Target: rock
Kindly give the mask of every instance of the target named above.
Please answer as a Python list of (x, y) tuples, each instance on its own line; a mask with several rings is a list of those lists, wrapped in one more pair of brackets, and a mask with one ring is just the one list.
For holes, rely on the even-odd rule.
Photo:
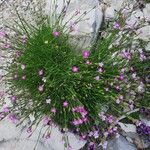
[(150, 41), (150, 26), (148, 25), (146, 26), (145, 26), (141, 28), (138, 30), (137, 29), (137, 33), (138, 35), (139, 33), (138, 38), (145, 40), (143, 41)]
[(35, 147), (36, 145), (36, 149), (37, 150), (56, 150), (51, 147), (45, 146), (43, 143), (39, 142), (38, 141), (37, 146), (36, 143), (36, 141), (33, 141), (29, 139), (17, 139), (15, 138), (10, 140), (0, 142), (0, 149), (3, 150), (12, 150), (10, 149), (15, 150), (26, 150), (26, 149), (30, 150), (34, 150)]
[(140, 22), (142, 18), (143, 20), (144, 16), (144, 15), (142, 11), (138, 9), (138, 10), (133, 11), (131, 17), (130, 17), (126, 20), (126, 24), (132, 27), (134, 26), (135, 28)]
[(18, 135), (19, 137), (20, 129), (15, 127), (17, 126), (8, 120), (6, 119), (5, 119), (1, 121), (0, 122), (0, 141), (7, 140), (11, 140), (9, 139), (16, 138)]
[(126, 124), (119, 122), (118, 123), (118, 124), (121, 128), (123, 131), (128, 132), (132, 132), (136, 133), (136, 126), (132, 124)]
[(147, 52), (150, 52), (150, 41), (146, 46), (146, 48), (145, 48)]
[(108, 20), (113, 19), (115, 16), (117, 11), (120, 11), (123, 7), (126, 12), (127, 12), (132, 10), (133, 6), (133, 5), (135, 2), (135, 0), (129, 1), (131, 0), (104, 0), (104, 2), (107, 6), (106, 10), (105, 11), (105, 18)]
[[(66, 14), (64, 18), (63, 17), (62, 25), (66, 24), (67, 28), (67, 31), (70, 31), (71, 27), (74, 31), (70, 32), (70, 34), (72, 38), (74, 45), (78, 45), (77, 48), (83, 48), (81, 49), (89, 48), (91, 48), (90, 47), (94, 41), (98, 33), (98, 31), (102, 22), (102, 17), (103, 15), (101, 7), (99, 5), (99, 1), (97, 0), (72, 0), (67, 10), (66, 9)], [(62, 10), (66, 4), (66, 0), (64, 4), (64, 0), (59, 0), (59, 2), (57, 4), (58, 6), (56, 10), (56, 15), (58, 16), (60, 15)], [(52, 1), (47, 0), (46, 13), (50, 15), (52, 12), (53, 11), (49, 8), (54, 8), (54, 0)], [(78, 23), (79, 18), (81, 18), (81, 19)], [(69, 19), (72, 18), (71, 20)]]
[(146, 21), (150, 21), (150, 3), (149, 3), (147, 4), (146, 4), (145, 8), (143, 10), (144, 16), (146, 19)]
[(132, 144), (127, 141), (124, 137), (120, 135), (120, 137), (118, 138), (116, 138), (108, 142), (107, 150), (137, 150), (137, 148)]
[[(0, 122), (0, 133), (4, 133), (2, 134), (0, 134), (0, 150), (7, 150), (11, 149), (16, 150), (26, 150), (24, 149), (28, 148), (28, 150), (33, 150), (33, 149), (37, 142), (38, 140), (37, 149), (38, 150), (64, 150), (64, 143), (62, 140), (63, 135), (56, 126), (52, 126), (51, 135), (49, 139), (46, 139), (42, 137), (46, 129), (42, 127), (42, 125), (41, 123), (33, 133), (33, 135), (29, 138), (28, 138), (30, 134), (27, 131), (27, 130), (26, 126), (22, 126), (16, 127), (16, 125), (12, 123), (7, 119), (4, 119), (4, 120)], [(78, 138), (80, 137), (78, 137), (73, 134), (69, 132), (67, 133), (70, 145), (71, 146), (73, 150), (78, 150), (85, 145), (86, 141), (83, 141)]]

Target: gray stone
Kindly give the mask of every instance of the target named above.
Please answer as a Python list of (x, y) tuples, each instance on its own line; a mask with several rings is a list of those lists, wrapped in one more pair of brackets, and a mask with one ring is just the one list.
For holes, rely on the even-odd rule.
[(137, 150), (137, 149), (134, 145), (129, 142), (122, 136), (121, 136), (118, 138), (114, 139), (110, 141), (109, 141), (108, 145), (107, 150)]
[[(90, 47), (93, 43), (98, 33), (98, 31), (102, 22), (102, 19), (103, 15), (101, 7), (99, 5), (99, 1), (97, 0), (71, 0), (71, 2), (68, 8), (61, 24), (62, 25), (66, 24), (67, 28), (66, 30), (69, 31), (68, 29), (70, 29), (70, 25), (75, 23), (75, 31), (68, 33), (70, 34), (72, 39), (72, 43), (74, 43), (74, 45), (78, 45), (78, 48), (80, 49), (89, 48), (90, 50)], [(56, 1), (56, 3), (54, 3), (55, 0), (50, 1), (48, 0), (47, 0), (46, 13), (50, 15), (52, 14), (53, 10), (50, 9), (55, 7), (53, 5), (57, 3), (58, 6), (56, 10), (56, 16), (58, 16), (60, 15), (62, 10), (66, 4), (66, 0), (65, 1), (63, 0)], [(73, 18), (72, 16), (78, 11), (79, 11), (79, 14), (74, 16)], [(81, 19), (76, 25), (76, 23), (80, 17)], [(70, 21), (71, 16), (72, 17), (72, 18)]]

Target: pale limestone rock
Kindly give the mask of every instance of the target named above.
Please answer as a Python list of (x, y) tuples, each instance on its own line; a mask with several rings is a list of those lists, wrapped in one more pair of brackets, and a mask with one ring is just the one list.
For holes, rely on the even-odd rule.
[(3, 119), (5, 120), (0, 121), (0, 140), (1, 142), (4, 138), (4, 140), (9, 140), (13, 138), (15, 138), (19, 135), (20, 131), (20, 129), (15, 127), (17, 126), (11, 122), (7, 119)]
[(132, 10), (133, 6), (133, 5), (135, 2), (135, 0), (129, 1), (131, 0), (103, 0), (104, 2), (107, 6), (105, 12), (105, 18), (109, 20), (114, 18), (116, 14), (117, 11), (119, 11), (124, 8), (126, 9), (126, 12)]
[(29, 139), (21, 139), (16, 138), (6, 141), (4, 141), (0, 143), (0, 149), (3, 150), (26, 150), (26, 149), (30, 150), (34, 150), (35, 146), (36, 145), (36, 149), (37, 150), (56, 150), (54, 149), (53, 148), (49, 146), (49, 147), (44, 145), (43, 143), (39, 142), (38, 141), (37, 146), (36, 143), (36, 141), (33, 141)]
[(149, 20), (150, 22), (150, 3), (146, 4), (146, 6), (143, 11), (144, 12), (144, 16), (148, 22)]
[(120, 138), (116, 138), (110, 141), (109, 141), (108, 145), (107, 150), (137, 150), (137, 149), (133, 144), (129, 142), (122, 136), (118, 137)]
[(136, 133), (136, 126), (132, 124), (126, 124), (119, 122), (118, 124), (121, 128), (123, 131), (128, 132), (132, 132)]
[(146, 51), (150, 52), (150, 41), (146, 46)]
[[(67, 31), (69, 31), (71, 25), (75, 23), (74, 27), (75, 31), (71, 32), (70, 33), (73, 39), (72, 43), (73, 43), (76, 45), (78, 42), (78, 48), (90, 48), (95, 39), (101, 24), (103, 15), (101, 7), (100, 8), (98, 0), (71, 0), (71, 2), (68, 8), (67, 9), (65, 17), (64, 17), (61, 25), (62, 25), (66, 24), (67, 28)], [(62, 10), (66, 4), (66, 0), (65, 1), (63, 0), (56, 1), (56, 3), (53, 2), (56, 0), (53, 0), (51, 1), (47, 0), (46, 13), (50, 15), (52, 14), (54, 8), (54, 4), (56, 5), (57, 4), (58, 6), (56, 10), (56, 18), (60, 15)], [(76, 23), (80, 17), (81, 19), (76, 25)], [(75, 15), (78, 11), (80, 13), (76, 15)], [(72, 18), (71, 20), (69, 19)]]
[(144, 16), (142, 11), (140, 10), (135, 10), (137, 11), (133, 11), (131, 17), (130, 17), (126, 20), (126, 24), (132, 27), (134, 26), (135, 27), (139, 24), (142, 19), (144, 19)]
[[(38, 145), (37, 146), (37, 150), (64, 150), (64, 143), (62, 140), (63, 134), (59, 131), (58, 127), (57, 127), (53, 125), (51, 133), (51, 137), (48, 139), (41, 138), (46, 129), (45, 126), (43, 129), (42, 123), (41, 123), (30, 138), (28, 138), (30, 134), (28, 133), (27, 132), (27, 128), (22, 126), (16, 127), (16, 125), (11, 122), (7, 119), (4, 119), (4, 120), (0, 122), (0, 149), (3, 150), (13, 149), (14, 150), (26, 150), (24, 149), (28, 148), (28, 150), (33, 150), (39, 137)], [(68, 132), (67, 134), (68, 136), (69, 142), (73, 150), (77, 150), (84, 146), (84, 144), (87, 142), (81, 140), (76, 136), (73, 134)]]
[(139, 29), (137, 32), (139, 35), (138, 37), (141, 39), (145, 40), (146, 41), (150, 41), (150, 26), (148, 25), (146, 26), (145, 26)]

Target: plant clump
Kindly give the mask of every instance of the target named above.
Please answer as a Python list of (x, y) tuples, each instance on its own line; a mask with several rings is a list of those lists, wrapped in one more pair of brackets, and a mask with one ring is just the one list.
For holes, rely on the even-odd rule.
[[(124, 117), (135, 123), (139, 120), (139, 118), (135, 118), (129, 114), (135, 110), (140, 110), (143, 106), (149, 109), (150, 103), (148, 102), (149, 92), (148, 83), (140, 72), (146, 70), (144, 67), (150, 63), (147, 60), (148, 55), (143, 51), (145, 43), (139, 39), (134, 40), (137, 37), (136, 28), (127, 25), (125, 21), (126, 17), (120, 12), (113, 22), (102, 32), (102, 36), (95, 46), (90, 49), (83, 50), (81, 54), (76, 54), (75, 49), (76, 48), (69, 43), (69, 35), (63, 32), (63, 29), (59, 26), (50, 26), (45, 20), (38, 26), (34, 27), (28, 23), (22, 21), (21, 29), (17, 32), (13, 39), (9, 37), (9, 33), (5, 33), (5, 30), (0, 32), (2, 39), (6, 39), (1, 45), (2, 49), (7, 51), (11, 50), (12, 61), (9, 65), (2, 67), (7, 71), (4, 82), (9, 86), (9, 90), (7, 92), (9, 95), (9, 99), (12, 105), (8, 106), (2, 103), (2, 110), (0, 113), (0, 120), (7, 116), (13, 123), (22, 122), (31, 115), (33, 115), (35, 119), (29, 126), (28, 131), (31, 135), (35, 125), (37, 126), (39, 122), (43, 122), (43, 126), (47, 128), (47, 132), (43, 135), (44, 139), (50, 136), (50, 126), (54, 124), (58, 125), (63, 133), (70, 131), (80, 136), (82, 140), (87, 140), (89, 143), (88, 149), (95, 149), (101, 146), (104, 150), (107, 146), (107, 141), (113, 137), (118, 137), (121, 129), (118, 124)], [(149, 135), (147, 131), (143, 130), (142, 124), (137, 127), (138, 132), (146, 133), (146, 135), (149, 139)], [(70, 146), (66, 139), (66, 147)], [(133, 40), (138, 43), (133, 46)]]

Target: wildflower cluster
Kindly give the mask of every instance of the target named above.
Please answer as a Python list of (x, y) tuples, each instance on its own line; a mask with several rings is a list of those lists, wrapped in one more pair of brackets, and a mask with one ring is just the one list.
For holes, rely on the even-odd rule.
[[(6, 31), (1, 31), (0, 36), (2, 40), (1, 49), (10, 53), (12, 60), (8, 63), (10, 64), (2, 67), (8, 72), (4, 76), (2, 75), (0, 80), (6, 84), (9, 88), (6, 92), (8, 95), (11, 105), (6, 105), (5, 101), (2, 104), (2, 109), (0, 112), (0, 120), (7, 116), (14, 123), (22, 122), (30, 116), (28, 115), (33, 115), (35, 119), (29, 126), (27, 132), (31, 134), (38, 122), (42, 122), (43, 126), (47, 128), (46, 132), (43, 137), (48, 139), (50, 136), (50, 127), (53, 124), (59, 125), (61, 131), (65, 132), (70, 131), (81, 137), (81, 140), (86, 140), (89, 142), (88, 149), (93, 150), (99, 147), (106, 148), (107, 146), (107, 141), (113, 137), (119, 137), (119, 128), (118, 123), (123, 115), (133, 121), (132, 117), (127, 115), (130, 111), (141, 108), (145, 100), (148, 108), (150, 106), (147, 102), (147, 98), (148, 84), (145, 79), (141, 76), (140, 72), (143, 68), (141, 64), (145, 63), (147, 61), (147, 57), (143, 49), (144, 45), (143, 41), (136, 39), (137, 45), (131, 45), (137, 36), (135, 27), (130, 28), (125, 21), (125, 16), (121, 13), (117, 19), (112, 23), (110, 23), (109, 27), (101, 33), (102, 35), (96, 46), (90, 49), (83, 50), (82, 54), (77, 55), (75, 51), (75, 46), (72, 46), (69, 42), (69, 36), (63, 32), (63, 29), (59, 26), (51, 26), (45, 21), (38, 26), (34, 27), (28, 23), (24, 22), (22, 27), (23, 31), (19, 31), (11, 38)], [(143, 127), (139, 126), (137, 130), (143, 133)], [(3, 100), (6, 98), (5, 93), (0, 93)], [(149, 129), (144, 129), (144, 133), (149, 134)]]

